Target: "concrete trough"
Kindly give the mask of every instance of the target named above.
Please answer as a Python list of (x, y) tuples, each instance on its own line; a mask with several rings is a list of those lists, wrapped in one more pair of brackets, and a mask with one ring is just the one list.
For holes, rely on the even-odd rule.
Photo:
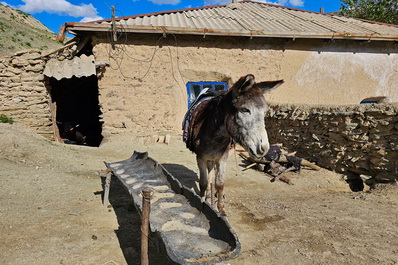
[(132, 197), (135, 205), (139, 212), (142, 213), (142, 196), (141, 192), (143, 188), (150, 188), (154, 191), (151, 199), (150, 228), (151, 232), (160, 249), (166, 252), (170, 259), (180, 264), (210, 264), (237, 257), (240, 252), (240, 243), (236, 234), (227, 221), (225, 217), (221, 216), (206, 202), (201, 202), (200, 198), (195, 192), (184, 186), (160, 164), (145, 153), (136, 152), (127, 160), (111, 163), (104, 163), (107, 167), (124, 185)]

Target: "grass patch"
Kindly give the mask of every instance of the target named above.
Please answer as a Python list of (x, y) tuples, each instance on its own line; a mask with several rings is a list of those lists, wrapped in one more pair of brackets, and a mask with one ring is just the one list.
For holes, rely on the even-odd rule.
[(10, 118), (3, 114), (0, 114), (0, 123), (7, 123), (12, 124), (14, 122), (12, 118)]
[(6, 32), (5, 31), (10, 28), (12, 27), (7, 24), (3, 22), (0, 22), (0, 31)]
[(21, 31), (17, 31), (16, 34), (17, 35), (25, 36), (26, 34), (26, 32)]

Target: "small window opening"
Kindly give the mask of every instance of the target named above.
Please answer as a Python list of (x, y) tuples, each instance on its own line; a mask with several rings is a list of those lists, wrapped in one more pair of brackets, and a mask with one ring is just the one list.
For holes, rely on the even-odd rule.
[(186, 86), (187, 87), (188, 103), (188, 109), (194, 101), (195, 101), (202, 90), (207, 88), (216, 91), (222, 91), (222, 90), (226, 91), (228, 88), (228, 84), (225, 82), (188, 82)]
[(360, 104), (375, 104), (382, 103), (386, 102), (386, 97), (368, 97), (370, 98), (366, 98), (361, 101)]
[(102, 132), (102, 124), (100, 120), (101, 113), (99, 103), (98, 81), (96, 75), (78, 78), (74, 77), (68, 79), (64, 78), (60, 80), (54, 78), (50, 78), (50, 84), (51, 88), (50, 92), (52, 101), (56, 106), (56, 123), (61, 140), (65, 143), (70, 144), (85, 145), (98, 147), (103, 139)]

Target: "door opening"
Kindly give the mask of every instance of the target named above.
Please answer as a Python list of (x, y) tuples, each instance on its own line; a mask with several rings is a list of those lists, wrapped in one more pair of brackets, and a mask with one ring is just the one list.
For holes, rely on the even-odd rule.
[(102, 132), (102, 124), (99, 117), (102, 113), (100, 109), (99, 102), (98, 81), (96, 75), (87, 77), (73, 77), (69, 79), (64, 78), (60, 80), (54, 78), (50, 78), (50, 91), (52, 102), (56, 104), (56, 124), (55, 128), (59, 131), (59, 135), (63, 143), (83, 145), (98, 147), (103, 139)]

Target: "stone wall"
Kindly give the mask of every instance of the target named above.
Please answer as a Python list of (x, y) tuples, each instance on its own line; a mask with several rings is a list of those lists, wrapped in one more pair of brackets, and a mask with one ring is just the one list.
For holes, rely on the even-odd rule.
[(49, 139), (54, 139), (54, 131), (52, 121), (52, 115), (56, 115), (51, 112), (52, 104), (50, 98), (48, 80), (43, 74), (46, 63), (50, 58), (56, 58), (59, 60), (64, 60), (68, 56), (75, 52), (77, 46), (71, 44), (52, 50), (42, 51), (34, 49), (17, 52), (11, 57), (0, 58), (0, 114), (3, 114), (17, 122), (33, 129), (39, 134)]
[(298, 151), (298, 155), (317, 162), (319, 165), (350, 176), (367, 175), (378, 181), (387, 182), (398, 180), (398, 103), (388, 104), (375, 104), (340, 106), (318, 106), (275, 104), (270, 104), (270, 110), (266, 119), (267, 129), (271, 143), (282, 143), (290, 150)]
[(36, 50), (29, 50), (19, 52), (8, 58), (0, 59), (0, 113), (3, 114), (17, 122), (32, 128), (40, 134), (51, 137), (53, 133), (51, 118), (51, 113), (49, 105), (49, 97), (45, 83), (45, 77), (43, 73), (46, 61), (46, 57), (42, 57), (40, 51)]

